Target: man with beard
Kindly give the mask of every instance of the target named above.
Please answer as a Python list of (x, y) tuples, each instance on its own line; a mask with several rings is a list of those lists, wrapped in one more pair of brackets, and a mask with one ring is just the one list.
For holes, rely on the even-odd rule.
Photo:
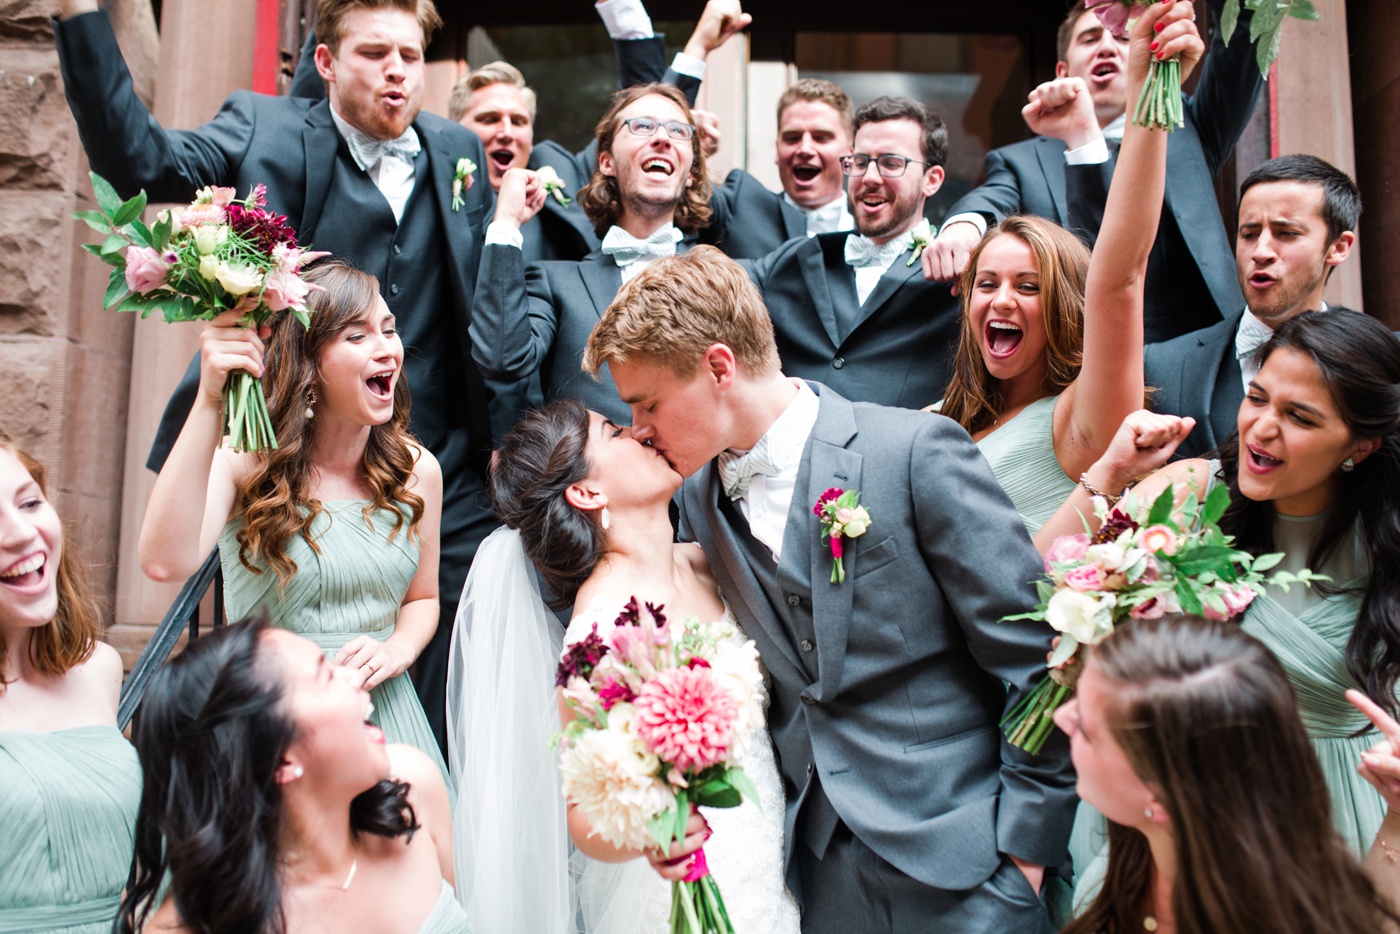
[(943, 183), (948, 131), (937, 114), (912, 99), (883, 97), (861, 107), (854, 116), (854, 153), (842, 157), (842, 169), (849, 178), (849, 204), (855, 225), (854, 233), (831, 232), (791, 241), (748, 267), (772, 316), (783, 370), (787, 375), (820, 381), (852, 400), (918, 409), (941, 396), (947, 382), (952, 349), (958, 338), (958, 306), (946, 287), (924, 279), (917, 257), (928, 232), (923, 220), (924, 203)]
[(1145, 382), (1158, 389), (1153, 408), (1161, 412), (1195, 418), (1196, 426), (1176, 451), (1176, 457), (1200, 457), (1215, 449), (1234, 432), (1238, 413), (1249, 385), (1259, 371), (1258, 352), (1281, 324), (1304, 311), (1326, 309), (1322, 291), (1333, 270), (1351, 255), (1361, 210), (1360, 194), (1352, 178), (1333, 166), (1311, 155), (1289, 155), (1262, 163), (1242, 182), (1235, 255), (1238, 280), (1245, 297), (1244, 306), (1216, 325), (1145, 347)]
[(575, 208), (591, 219), (602, 246), (579, 261), (550, 261), (524, 264), (522, 228), (536, 215), (547, 196), (536, 173), (514, 167), (505, 173), (492, 222), (488, 228), (470, 329), (474, 360), (488, 379), (517, 382), (538, 373), (545, 400), (561, 397), (575, 398), (613, 419), (626, 419), (627, 413), (607, 377), (597, 382), (580, 371), (581, 353), (593, 326), (623, 285), (659, 256), (672, 255), (694, 240), (686, 238), (705, 225), (710, 216), (710, 188), (695, 120), (683, 94), (672, 85), (648, 84), (620, 91), (596, 128), (598, 166), (588, 186), (578, 193)]
[[(1127, 108), (1127, 39), (1118, 39), (1078, 2), (1069, 12), (1058, 33), (1057, 79), (1035, 88), (1022, 112), (1035, 137), (987, 153), (984, 183), (954, 204), (924, 262), (927, 275), (944, 282), (959, 276), (987, 227), (1014, 213), (1031, 213), (1056, 221), (1093, 246), (1104, 209)], [(1158, 235), (1150, 258), (1146, 283), (1145, 325), (1147, 341), (1162, 341), (1214, 323), (1238, 308), (1242, 298), (1227, 263), (1229, 240), (1214, 193), (1214, 180), (1254, 112), (1262, 82), (1249, 32), (1252, 13), (1243, 10), (1227, 48), (1218, 25), (1224, 0), (1209, 0), (1217, 27), (1194, 94), (1183, 102), (1185, 125), (1170, 135), (1167, 186)], [(1093, 116), (1084, 121), (1065, 120), (1061, 112), (1081, 93), (1093, 98)]]
[[(460, 158), (485, 163), (480, 139), (456, 123), (421, 112), (424, 84), (424, 46), (441, 21), (431, 0), (322, 0), (318, 12), (323, 41), (315, 50), (315, 64), (329, 91), (321, 101), (234, 92), (211, 122), (191, 131), (168, 131), (159, 126), (137, 97), (107, 17), (94, 0), (63, 0), (55, 34), (68, 98), (92, 167), (127, 197), (144, 188), (152, 202), (189, 202), (203, 185), (234, 186), (242, 196), (256, 183), (266, 183), (270, 209), (286, 214), (300, 241), (345, 257), (378, 277), (383, 298), (395, 316), (404, 343), (413, 398), (411, 431), (438, 457), (444, 480), (439, 589), (441, 604), (437, 633), (417, 661), (415, 684), (440, 742), (444, 736), (445, 663), (455, 605), (477, 545), (494, 526), (482, 478), (490, 442), (487, 388), (472, 364), (467, 324), (481, 251), (479, 232), (489, 203), (490, 187), (469, 176), (460, 208), (451, 207), (454, 174)], [(178, 429), (193, 395), (174, 398), (165, 418)]]

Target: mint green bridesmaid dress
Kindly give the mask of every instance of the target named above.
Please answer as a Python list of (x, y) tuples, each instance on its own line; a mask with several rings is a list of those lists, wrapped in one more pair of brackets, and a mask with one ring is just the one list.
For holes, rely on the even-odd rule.
[(0, 731), (0, 934), (108, 934), (112, 928), (133, 857), (134, 825), (142, 787), (141, 769), (134, 747), (112, 726), (89, 726), (50, 732)]
[[(317, 643), (331, 660), (344, 645), (365, 634), (382, 641), (392, 635), (401, 602), (419, 566), (419, 545), (408, 533), (408, 514), (400, 531), (389, 541), (395, 514), (386, 508), (373, 513), (373, 526), (362, 515), (368, 500), (325, 501), (323, 512), (312, 522), (311, 533), (320, 550), (319, 554), (301, 535), (293, 535), (283, 548), (299, 569), (282, 589), (274, 572), (254, 574), (240, 562), (237, 535), (243, 524), (240, 518), (227, 523), (218, 541), (224, 577), (226, 614), (231, 621), (243, 618), (259, 606), (267, 607), (273, 624), (304, 636)], [(383, 730), (388, 741), (413, 745), (431, 756), (447, 780), (447, 768), (407, 673), (389, 679), (371, 691), (374, 712), (371, 719)]]
[(456, 901), (453, 888), (444, 880), (439, 900), (432, 911), (419, 930), (419, 934), (471, 934), (471, 926), (465, 911)]
[(1033, 537), (1045, 522), (1056, 512), (1073, 490), (1077, 481), (1066, 475), (1055, 454), (1053, 439), (1053, 414), (1059, 395), (1039, 399), (1023, 408), (1015, 417), (978, 441), (977, 446), (989, 463), (996, 479), (1011, 499), (1029, 534)]

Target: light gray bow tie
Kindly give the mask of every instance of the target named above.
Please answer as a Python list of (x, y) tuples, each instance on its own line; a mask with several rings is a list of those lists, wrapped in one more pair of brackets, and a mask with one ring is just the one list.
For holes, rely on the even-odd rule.
[(367, 171), (377, 163), (382, 157), (390, 155), (395, 156), (411, 164), (421, 150), (421, 143), (415, 130), (410, 126), (397, 138), (385, 140), (377, 139), (353, 129), (347, 139), (353, 158), (362, 170)]
[(1243, 360), (1252, 356), (1259, 352), (1272, 336), (1272, 333), (1259, 333), (1253, 330), (1249, 330), (1237, 335), (1236, 344), (1237, 359)]
[(675, 254), (679, 231), (669, 224), (655, 231), (647, 238), (639, 239), (616, 225), (609, 229), (602, 242), (601, 248), (603, 253), (611, 256), (619, 267), (624, 267), (639, 261), (667, 257)]
[(859, 268), (877, 265), (890, 266), (896, 258), (910, 248), (909, 237), (900, 237), (879, 245), (862, 235), (853, 233), (846, 238), (844, 254), (845, 262), (852, 267)]
[(737, 455), (727, 451), (719, 454), (718, 465), (722, 484), (725, 491), (731, 500), (737, 500), (745, 495), (754, 476), (761, 475), (769, 477), (776, 477), (779, 471), (771, 456), (766, 435), (747, 454)]

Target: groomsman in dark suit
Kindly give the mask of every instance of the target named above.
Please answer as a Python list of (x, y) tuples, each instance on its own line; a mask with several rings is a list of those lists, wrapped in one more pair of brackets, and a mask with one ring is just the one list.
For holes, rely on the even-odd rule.
[(855, 114), (854, 153), (841, 158), (844, 172), (850, 176), (849, 203), (857, 230), (851, 233), (833, 232), (791, 241), (748, 267), (772, 316), (784, 373), (823, 382), (851, 400), (918, 409), (942, 398), (958, 333), (959, 307), (946, 286), (927, 280), (916, 257), (929, 232), (923, 217), (924, 203), (942, 184), (947, 153), (947, 130), (939, 116), (912, 99), (883, 97), (861, 107)]
[(705, 157), (687, 100), (673, 85), (640, 85), (620, 92), (599, 124), (596, 138), (599, 166), (572, 208), (590, 219), (603, 245), (579, 261), (524, 262), (522, 231), (548, 198), (535, 173), (516, 168), (506, 171), (492, 222), (487, 230), (470, 330), (475, 361), (487, 378), (504, 381), (526, 379), (538, 373), (545, 398), (572, 397), (616, 420), (627, 415), (606, 375), (598, 382), (580, 371), (581, 353), (594, 324), (621, 287), (655, 258), (672, 254), (710, 218), (710, 186), (705, 174)]
[[(1102, 215), (1127, 108), (1126, 41), (1117, 39), (1077, 3), (1062, 24), (1058, 38), (1057, 80), (1037, 88), (1023, 112), (1033, 132), (1040, 132), (1041, 98), (1063, 99), (1067, 83), (1092, 95), (1100, 131), (1055, 138), (1043, 135), (987, 153), (984, 183), (955, 203), (924, 263), (930, 275), (947, 282), (960, 273), (987, 226), (1013, 213), (1031, 213), (1051, 219), (1081, 235), (1092, 247)], [(1159, 232), (1150, 258), (1146, 282), (1145, 333), (1148, 341), (1161, 341), (1213, 323), (1240, 307), (1242, 298), (1228, 261), (1229, 240), (1214, 193), (1214, 180), (1254, 112), (1262, 81), (1248, 33), (1251, 13), (1244, 11), (1228, 46), (1217, 27), (1194, 94), (1185, 101), (1185, 126), (1172, 133), (1168, 153), (1167, 186)], [(1217, 22), (1225, 0), (1208, 0)]]
[(1322, 291), (1333, 270), (1351, 256), (1361, 209), (1360, 193), (1352, 179), (1335, 167), (1311, 155), (1290, 155), (1264, 162), (1242, 182), (1235, 255), (1238, 281), (1246, 299), (1222, 322), (1171, 340), (1145, 346), (1145, 381), (1157, 390), (1153, 407), (1160, 412), (1195, 418), (1196, 426), (1177, 450), (1177, 457), (1199, 457), (1215, 449), (1233, 433), (1248, 384), (1259, 372), (1257, 352), (1281, 324), (1304, 311), (1326, 309)]
[(490, 442), (486, 387), (471, 361), (467, 323), (481, 251), (480, 231), (488, 208), (491, 187), (479, 180), (465, 187), (463, 207), (451, 207), (454, 174), (459, 158), (485, 162), (479, 138), (458, 124), (420, 112), (423, 96), (423, 49), (440, 20), (430, 0), (366, 3), (355, 0), (321, 0), (319, 13), (325, 40), (315, 51), (315, 62), (330, 92), (320, 101), (234, 92), (213, 120), (195, 130), (170, 131), (160, 127), (137, 97), (108, 20), (94, 0), (64, 0), (55, 32), (66, 92), (92, 167), (127, 197), (144, 187), (153, 202), (186, 202), (205, 185), (232, 185), (243, 195), (256, 183), (266, 183), (270, 207), (287, 215), (301, 241), (332, 252), (378, 277), (384, 299), (397, 318), (413, 393), (411, 430), (438, 457), (444, 477), (440, 575), (441, 614), (437, 634), (418, 660), (414, 678), (425, 708), (442, 741), (446, 654), (457, 598), (478, 544), (495, 525), (482, 477)]
[(716, 200), (713, 226), (700, 234), (700, 241), (716, 245), (733, 258), (759, 258), (793, 238), (854, 229), (854, 219), (848, 207), (840, 159), (850, 151), (855, 110), (848, 95), (838, 86), (824, 79), (804, 78), (786, 89), (777, 104), (778, 134), (776, 159), (783, 191), (775, 195), (747, 172), (736, 168), (727, 177)]

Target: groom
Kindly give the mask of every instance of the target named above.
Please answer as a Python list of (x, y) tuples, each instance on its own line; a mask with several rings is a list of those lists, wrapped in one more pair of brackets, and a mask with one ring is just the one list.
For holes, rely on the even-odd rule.
[[(1032, 582), (1043, 570), (1015, 512), (965, 431), (945, 417), (848, 401), (820, 384), (790, 380), (781, 373), (771, 323), (760, 296), (740, 267), (711, 247), (656, 262), (623, 289), (591, 333), (583, 366), (595, 374), (605, 364), (632, 414), (634, 436), (653, 445), (688, 480), (681, 493), (681, 533), (703, 546), (723, 593), (759, 648), (773, 682), (769, 721), (787, 793), (786, 838), (787, 882), (802, 903), (804, 934), (864, 931), (1049, 932), (1039, 893), (1045, 867), (1062, 863), (1076, 802), (1066, 742), (1056, 735), (1037, 757), (1012, 748), (997, 725), (1044, 671), (1051, 632), (1039, 624), (997, 622), (1036, 603)], [(832, 555), (812, 506), (832, 486), (858, 492), (872, 522), (862, 536), (844, 542), (845, 582), (831, 583)]]

